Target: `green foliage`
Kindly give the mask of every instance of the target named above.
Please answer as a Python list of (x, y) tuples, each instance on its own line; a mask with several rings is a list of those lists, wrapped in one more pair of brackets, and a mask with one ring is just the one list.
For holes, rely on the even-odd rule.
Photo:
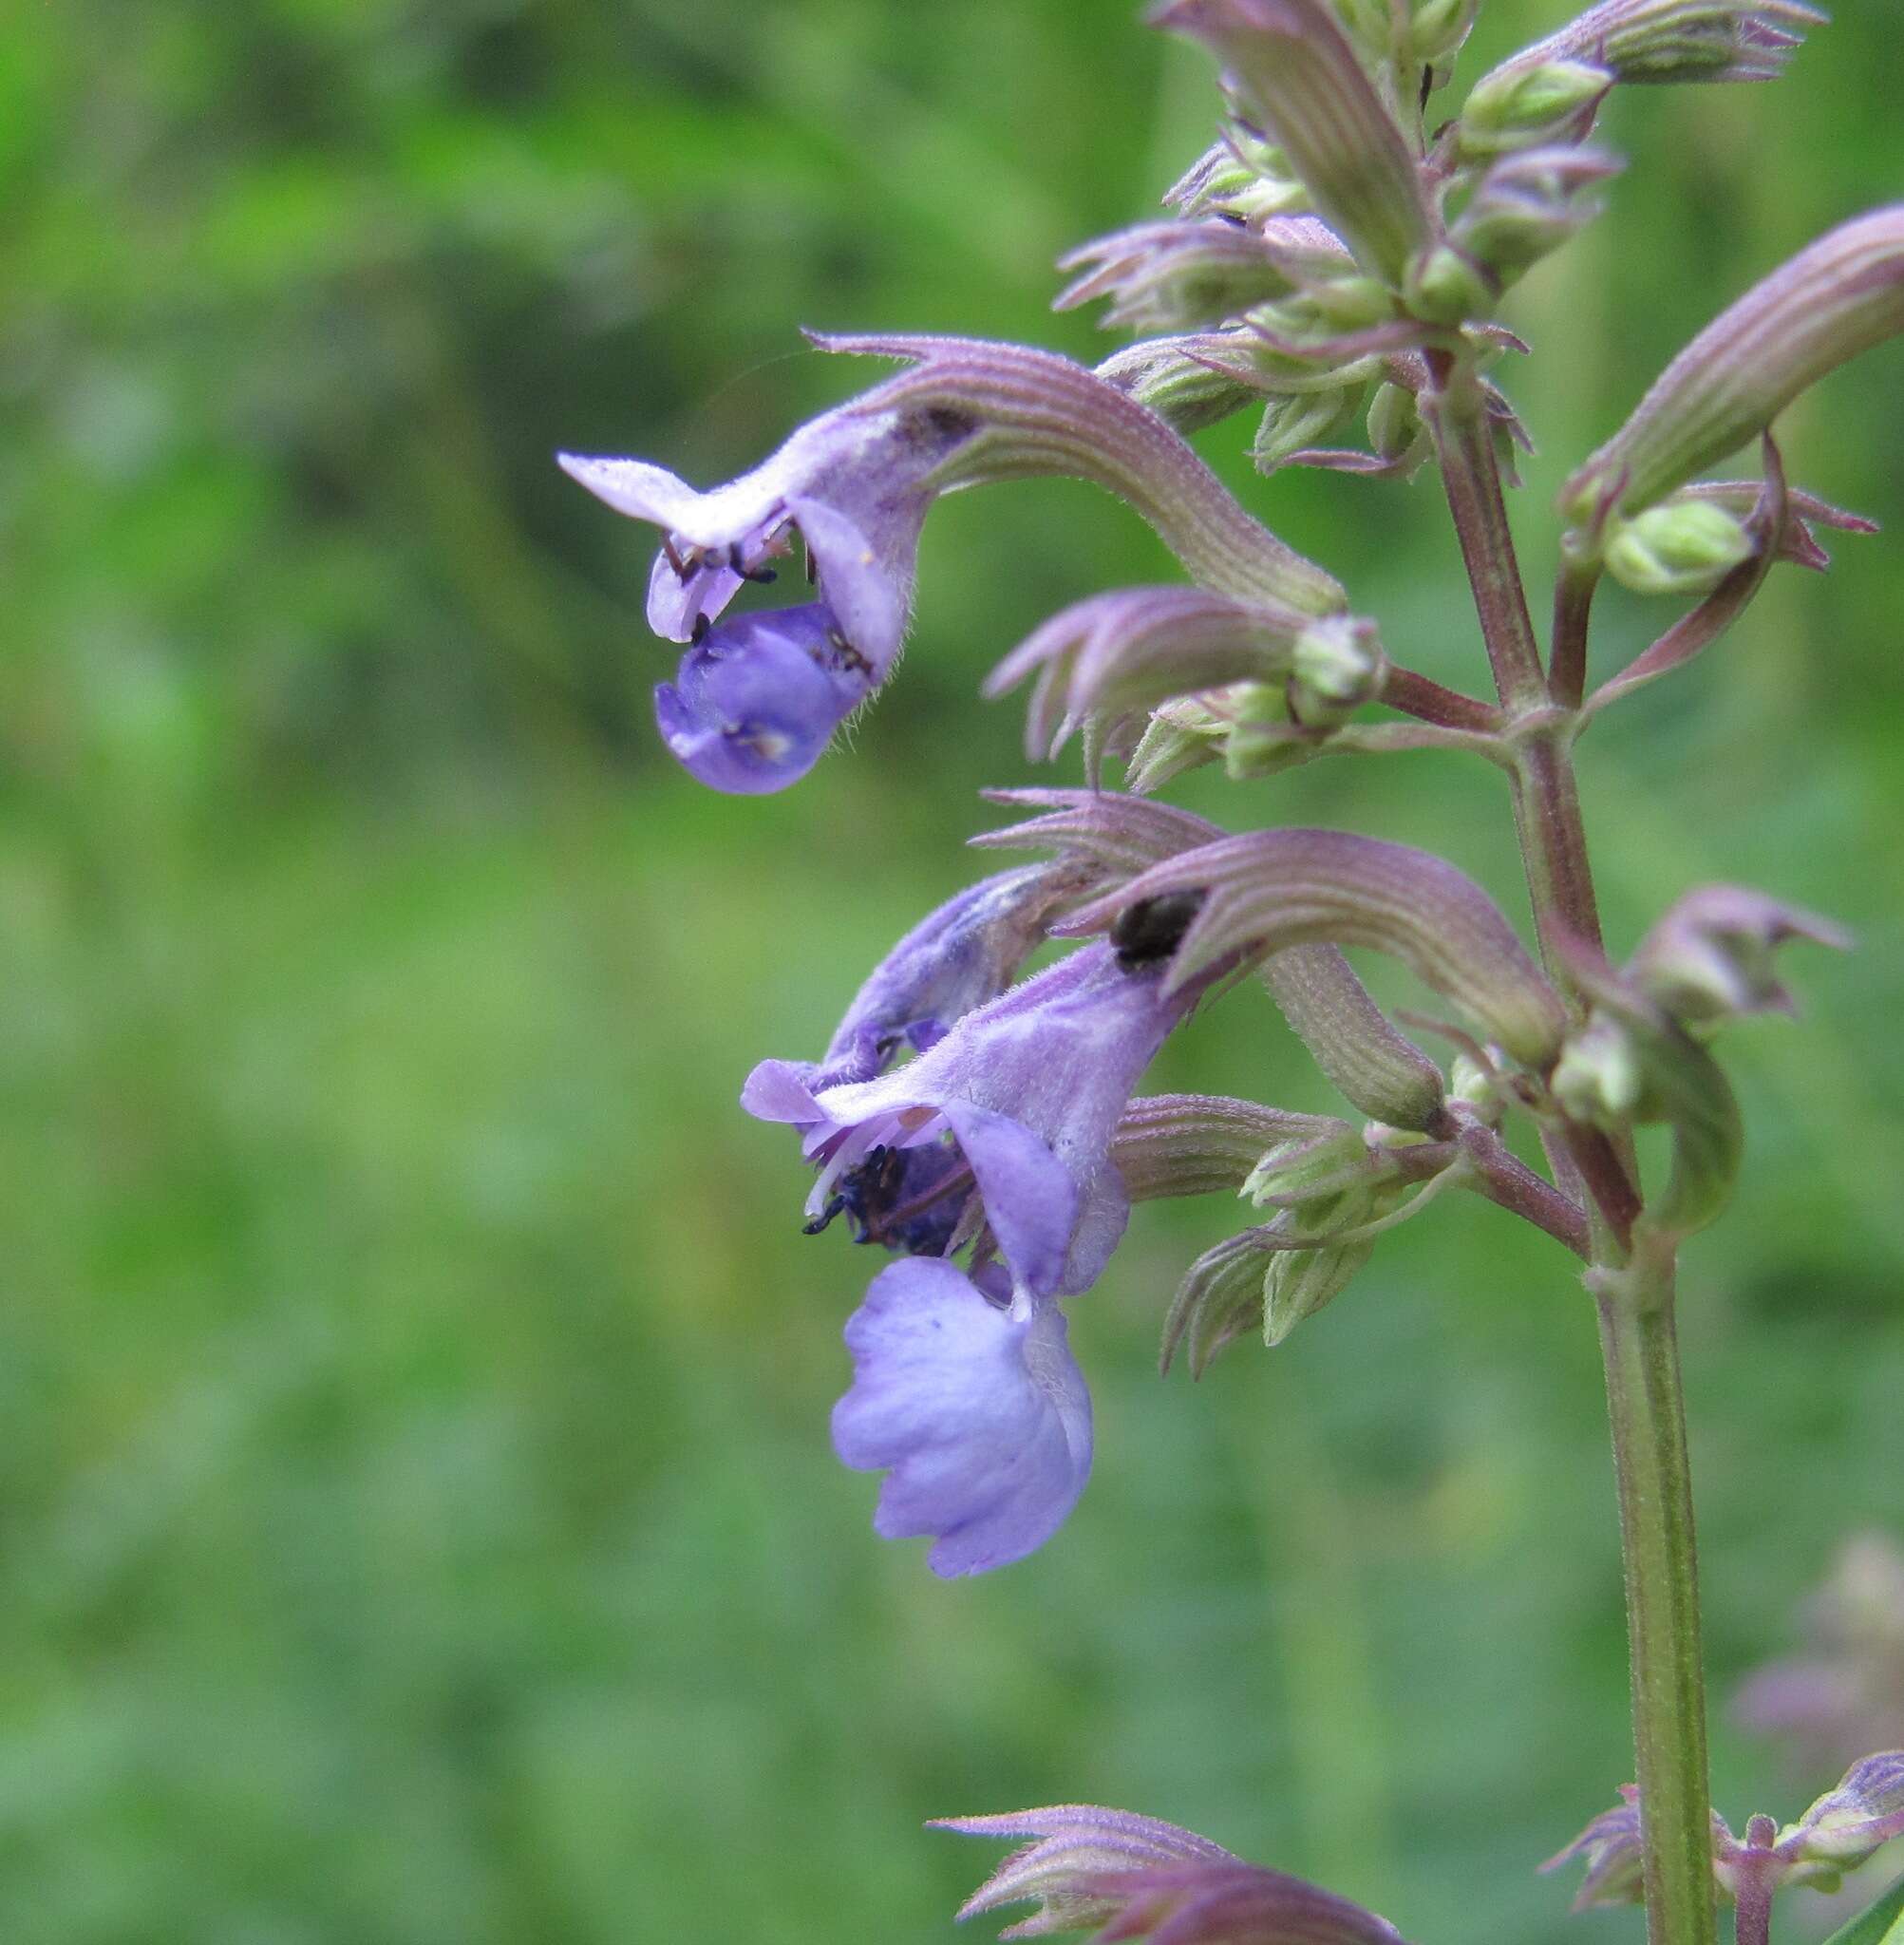
[[(1007, 4), (292, 0), (221, 8), (31, 7), (0, 49), (0, 361), (10, 408), (0, 450), (0, 1933), (13, 1945), (493, 1945), (938, 1936), (972, 1869), (921, 1820), (1011, 1802), (1128, 1802), (1406, 1917), (1411, 1936), (1557, 1940), (1574, 1935), (1533, 1867), (1628, 1773), (1618, 1571), (1592, 1317), (1558, 1250), (1454, 1199), (1378, 1249), (1356, 1291), (1272, 1355), (1235, 1353), (1197, 1389), (1153, 1377), (1157, 1323), (1185, 1262), (1237, 1221), (1234, 1208), (1149, 1209), (1073, 1329), (1100, 1398), (1099, 1476), (1063, 1538), (1027, 1567), (948, 1588), (866, 1530), (873, 1487), (831, 1462), (824, 1415), (846, 1372), (837, 1330), (874, 1265), (836, 1237), (801, 1243), (792, 1148), (732, 1105), (756, 1056), (813, 1052), (877, 953), (968, 873), (978, 786), (1027, 780), (1015, 711), (974, 699), (991, 661), (1068, 599), (1172, 572), (1133, 517), (1067, 485), (1002, 487), (934, 514), (908, 666), (844, 751), (771, 803), (713, 799), (671, 768), (647, 722), (647, 689), (670, 665), (639, 620), (650, 541), (556, 474), (556, 447), (633, 451), (723, 479), (862, 373), (800, 347), (795, 326), (952, 329), (1098, 351), (1087, 319), (1045, 315), (1061, 250), (1140, 216), (1213, 132), (1205, 65), (1105, 9)], [(1857, 924), (1861, 951), (1804, 967), (1807, 1022), (1744, 1024), (1732, 1055), (1750, 1131), (1737, 1207), (1688, 1256), (1685, 1328), (1717, 1687), (1778, 1648), (1841, 1526), (1892, 1519), (1904, 1468), (1900, 981), (1904, 550), (1849, 540), (1829, 581), (1782, 573), (1724, 647), (1595, 727), (1581, 766), (1616, 952), (1691, 881), (1743, 879)], [(1506, 316), (1554, 354), (1509, 386), (1543, 445), (1518, 518), (1543, 560), (1555, 489), (1716, 306), (1898, 174), (1890, 22), (1847, 5), (1775, 87), (1616, 99), (1606, 134), (1633, 159), (1606, 219), (1516, 290)], [(1211, 457), (1291, 543), (1337, 571), (1399, 655), (1453, 683), (1480, 670), (1457, 565), (1417, 487), (1288, 472), (1262, 482), (1226, 429)], [(1253, 785), (1271, 813), (1444, 849), (1521, 912), (1491, 779), (1431, 755), (1304, 767)], [(1794, 481), (1904, 529), (1904, 360), (1889, 351), (1804, 402), (1781, 428)], [(1331, 1110), (1260, 996), (1240, 991), (1158, 1079)], [(1566, 9), (1490, 0), (1461, 69), (1477, 75)], [(1767, 1752), (1721, 1730), (1717, 1785), (1726, 1807), (1786, 1799)], [(1658, 604), (1606, 595), (1609, 658), (1644, 645)]]

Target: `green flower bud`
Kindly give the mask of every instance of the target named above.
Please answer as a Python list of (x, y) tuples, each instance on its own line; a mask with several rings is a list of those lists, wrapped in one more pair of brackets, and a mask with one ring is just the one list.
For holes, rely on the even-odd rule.
[(1395, 314), (1392, 294), (1380, 281), (1365, 274), (1350, 274), (1313, 284), (1307, 293), (1316, 317), (1335, 331), (1354, 331), (1389, 320)]
[(1555, 1100), (1571, 1119), (1612, 1130), (1628, 1124), (1641, 1106), (1645, 1082), (1641, 1054), (1624, 1025), (1597, 1010), (1586, 1025), (1568, 1038), (1549, 1083)]
[(1496, 1075), (1466, 1053), (1458, 1053), (1450, 1065), (1448, 1083), (1449, 1099), (1474, 1109), (1483, 1124), (1491, 1127), (1498, 1126), (1507, 1103)]
[(1272, 1348), (1282, 1343), (1302, 1321), (1320, 1311), (1345, 1291), (1373, 1255), (1373, 1241), (1362, 1240), (1297, 1252), (1280, 1253), (1271, 1256), (1263, 1286), (1263, 1329), (1265, 1344)]
[(1621, 84), (1721, 83), (1767, 80), (1778, 76), (1806, 30), (1825, 17), (1803, 0), (1603, 0), (1544, 41), (1518, 55), (1510, 66), (1528, 66), (1557, 59), (1579, 58), (1601, 64)]
[(1155, 792), (1177, 776), (1220, 759), (1230, 725), (1212, 708), (1207, 698), (1189, 697), (1174, 700), (1157, 707), (1125, 764), (1124, 788), (1140, 796)]
[(1411, 312), (1431, 322), (1451, 326), (1472, 317), (1484, 316), (1493, 310), (1495, 293), (1473, 260), (1449, 244), (1439, 244), (1409, 264), (1404, 285), (1404, 297)]
[(1314, 760), (1316, 747), (1291, 733), (1295, 726), (1289, 708), (1286, 685), (1273, 688), (1252, 685), (1252, 691), (1242, 699), (1241, 711), (1223, 739), (1222, 753), (1226, 775), (1233, 781), (1255, 781), (1278, 775)]
[(1187, 435), (1219, 422), (1256, 401), (1260, 394), (1235, 375), (1217, 369), (1183, 349), (1189, 339), (1164, 338), (1138, 342), (1096, 366), (1097, 374), (1164, 419), (1179, 434)]
[(1281, 394), (1272, 398), (1266, 406), (1250, 456), (1259, 471), (1267, 475), (1275, 471), (1294, 455), (1327, 438), (1353, 407), (1354, 388)]
[(1389, 461), (1399, 460), (1419, 443), (1425, 430), (1415, 394), (1404, 387), (1386, 381), (1375, 388), (1367, 412), (1367, 428), (1370, 445), (1379, 458)]
[(1462, 159), (1472, 160), (1566, 137), (1573, 123), (1592, 112), (1614, 79), (1606, 68), (1584, 61), (1555, 60), (1529, 67), (1503, 66), (1482, 79), (1471, 92), (1459, 119), (1457, 141)]
[(1408, 56), (1414, 64), (1434, 68), (1450, 62), (1465, 41), (1472, 27), (1479, 0), (1413, 0), (1407, 33)]
[(1611, 520), (1604, 547), (1605, 567), (1624, 585), (1640, 594), (1687, 595), (1706, 594), (1756, 550), (1743, 519), (1710, 500), (1678, 500), (1652, 507), (1631, 519)]
[(1294, 719), (1307, 727), (1331, 727), (1380, 693), (1387, 670), (1387, 660), (1373, 623), (1364, 617), (1335, 616), (1309, 626), (1296, 638), (1292, 646), (1289, 701)]
[[(1320, 1197), (1333, 1203), (1347, 1187), (1360, 1189), (1372, 1159), (1361, 1131), (1339, 1120), (1326, 1127), (1277, 1142), (1263, 1153), (1242, 1184), (1240, 1193), (1259, 1206), (1313, 1205)], [(1317, 1211), (1311, 1225), (1318, 1230), (1329, 1225), (1328, 1212)]]
[(1451, 240), (1497, 288), (1504, 286), (1601, 213), (1604, 204), (1590, 192), (1621, 166), (1602, 150), (1572, 144), (1523, 150), (1501, 158), (1487, 171), (1451, 231)]

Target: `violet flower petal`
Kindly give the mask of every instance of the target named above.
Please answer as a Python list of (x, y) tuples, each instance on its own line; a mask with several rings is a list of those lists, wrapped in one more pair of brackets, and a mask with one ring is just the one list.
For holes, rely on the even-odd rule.
[(1092, 1452), (1089, 1393), (1067, 1348), (1065, 1323), (1055, 1304), (1022, 1301), (1009, 1310), (993, 1304), (954, 1266), (933, 1258), (896, 1262), (877, 1276), (844, 1333), (855, 1362), (855, 1383), (835, 1407), (832, 1424), (836, 1451), (849, 1467), (887, 1471), (874, 1523), (882, 1538), (934, 1536), (927, 1564), (945, 1578), (986, 1571), (1027, 1556), (1054, 1533), (1074, 1506), (1087, 1479)]
[(811, 769), (839, 724), (871, 691), (865, 675), (839, 663), (830, 633), (830, 612), (818, 604), (743, 616), (708, 633), (684, 655), (675, 681), (655, 689), (656, 721), (670, 752), (698, 781), (730, 794), (761, 794), (784, 788)]

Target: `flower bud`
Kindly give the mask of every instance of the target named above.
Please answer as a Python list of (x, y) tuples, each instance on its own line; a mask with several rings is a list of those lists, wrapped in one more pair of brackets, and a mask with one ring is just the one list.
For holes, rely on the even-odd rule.
[[(1348, 1184), (1359, 1184), (1368, 1172), (1369, 1151), (1360, 1130), (1342, 1121), (1329, 1121), (1322, 1126), (1280, 1139), (1261, 1155), (1241, 1185), (1240, 1193), (1259, 1206), (1293, 1206), (1325, 1196), (1333, 1197)], [(1328, 1218), (1319, 1216), (1317, 1226), (1322, 1227)]]
[(1588, 191), (1619, 170), (1620, 163), (1603, 151), (1571, 145), (1528, 149), (1501, 157), (1485, 174), (1451, 231), (1451, 242), (1498, 287), (1512, 281), (1541, 257), (1566, 242), (1605, 206)]
[(1413, 0), (1407, 29), (1407, 55), (1412, 64), (1432, 68), (1443, 66), (1458, 53), (1471, 30), (1480, 0)]
[(1188, 1268), (1166, 1314), (1159, 1349), (1159, 1372), (1166, 1375), (1179, 1350), (1187, 1348), (1192, 1377), (1197, 1380), (1222, 1350), (1261, 1326), (1265, 1309), (1265, 1283), (1270, 1257), (1262, 1245), (1269, 1229), (1260, 1227), (1224, 1239), (1200, 1255)]
[(1084, 272), (1053, 300), (1053, 310), (1072, 309), (1102, 297), (1111, 301), (1100, 323), (1107, 329), (1124, 325), (1139, 330), (1191, 330), (1227, 322), (1257, 304), (1287, 295), (1292, 287), (1288, 274), (1257, 232), (1228, 220), (1145, 223), (1090, 241), (1059, 259), (1060, 270)]
[(1495, 294), (1474, 261), (1453, 245), (1442, 242), (1410, 263), (1404, 288), (1406, 302), (1415, 314), (1435, 323), (1453, 325), (1471, 317), (1485, 315), (1492, 309)]
[[(1117, 352), (1095, 367), (1096, 374), (1163, 419), (1174, 430), (1185, 436), (1216, 424), (1258, 400), (1258, 391), (1229, 371), (1214, 368), (1206, 355), (1195, 356), (1189, 348), (1198, 341), (1185, 336), (1142, 340)], [(1220, 335), (1216, 346), (1224, 349)]]
[(1377, 91), (1326, 0), (1168, 0), (1153, 17), (1158, 23), (1205, 42), (1225, 62), (1243, 105), (1278, 144), (1317, 211), (1366, 268), (1395, 289), (1410, 257), (1428, 241), (1434, 224), (1412, 148)]
[(1370, 447), (1379, 458), (1391, 462), (1399, 461), (1423, 440), (1425, 430), (1415, 394), (1404, 386), (1386, 381), (1376, 387), (1368, 407), (1367, 427)]
[(1295, 720), (1308, 727), (1331, 727), (1380, 694), (1389, 666), (1374, 624), (1369, 619), (1344, 615), (1313, 623), (1297, 635), (1292, 646), (1289, 699)]
[(1289, 685), (1237, 684), (1221, 693), (1221, 713), (1229, 718), (1220, 745), (1226, 774), (1233, 782), (1253, 781), (1276, 776), (1313, 760), (1317, 746), (1303, 738), (1290, 708)]
[(1496, 1073), (1466, 1053), (1459, 1053), (1450, 1064), (1448, 1079), (1448, 1099), (1472, 1109), (1483, 1125), (1493, 1128), (1499, 1126), (1508, 1102)]
[(1606, 68), (1584, 60), (1555, 59), (1530, 66), (1510, 63), (1481, 79), (1471, 91), (1459, 119), (1457, 140), (1461, 155), (1468, 161), (1582, 134), (1614, 78)]
[(1294, 455), (1325, 439), (1340, 423), (1352, 405), (1353, 393), (1347, 389), (1285, 394), (1272, 399), (1266, 407), (1250, 455), (1259, 473), (1272, 474)]
[(1904, 329), (1904, 204), (1895, 204), (1849, 221), (1819, 239), (1742, 297), (1685, 348), (1648, 392), (1623, 427), (1570, 478), (1562, 491), (1562, 509), (1579, 526), (1592, 527), (1606, 507), (1625, 516), (1651, 506), (1766, 427), (1794, 397), (1838, 367)]
[(1187, 218), (1216, 216), (1231, 217), (1254, 229), (1268, 220), (1303, 208), (1308, 200), (1301, 184), (1290, 176), (1282, 152), (1251, 133), (1245, 126), (1234, 121), (1223, 136), (1198, 158), (1160, 199)]
[(1695, 595), (1709, 593), (1729, 571), (1753, 556), (1756, 547), (1744, 519), (1708, 500), (1670, 500), (1628, 519), (1609, 521), (1603, 557), (1608, 571), (1626, 587), (1644, 595)]
[(1744, 1140), (1739, 1106), (1725, 1075), (1708, 1052), (1630, 979), (1582, 949), (1569, 948), (1574, 973), (1594, 1003), (1586, 1025), (1571, 1033), (1550, 1078), (1551, 1092), (1565, 1113), (1611, 1131), (1633, 1124), (1665, 1124), (1671, 1132), (1671, 1161), (1667, 1185), (1648, 1202), (1644, 1220), (1654, 1235), (1674, 1241), (1706, 1226), (1725, 1206), (1738, 1174)]
[(1603, 65), (1620, 84), (1721, 83), (1775, 79), (1807, 29), (1826, 16), (1800, 0), (1604, 0), (1535, 47), (1523, 51), (1510, 66), (1577, 57)]
[(1792, 994), (1776, 976), (1773, 961), (1776, 949), (1796, 937), (1844, 950), (1852, 943), (1849, 935), (1821, 917), (1744, 888), (1718, 885), (1696, 889), (1678, 899), (1647, 935), (1628, 964), (1628, 974), (1641, 991), (1683, 1025), (1708, 1026), (1751, 1012), (1792, 1010)]
[(1272, 1348), (1283, 1343), (1298, 1325), (1331, 1302), (1346, 1290), (1373, 1255), (1374, 1242), (1364, 1239), (1302, 1251), (1274, 1254), (1270, 1259), (1263, 1289), (1263, 1330), (1265, 1344)]
[(1570, 1036), (1550, 1079), (1550, 1089), (1555, 1101), (1571, 1119), (1611, 1130), (1627, 1126), (1641, 1105), (1645, 1078), (1639, 1052), (1627, 1029), (1616, 1020), (1596, 1012), (1585, 1026)]
[(1328, 1139), (1348, 1125), (1335, 1118), (1293, 1113), (1227, 1097), (1187, 1094), (1133, 1097), (1119, 1122), (1110, 1154), (1132, 1201), (1223, 1192), (1237, 1193), (1273, 1148)]
[(1146, 797), (1184, 772), (1219, 760), (1232, 726), (1211, 707), (1209, 698), (1187, 697), (1161, 704), (1153, 713), (1127, 760), (1123, 781), (1126, 791)]

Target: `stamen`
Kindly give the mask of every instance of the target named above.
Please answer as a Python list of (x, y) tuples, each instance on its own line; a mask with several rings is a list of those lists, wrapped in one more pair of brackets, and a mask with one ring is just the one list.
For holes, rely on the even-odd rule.
[(835, 1194), (819, 1216), (802, 1225), (801, 1233), (806, 1236), (815, 1236), (822, 1233), (844, 1209), (846, 1205), (844, 1195)]
[(704, 613), (696, 613), (690, 627), (689, 642), (693, 645), (700, 645), (711, 631), (712, 624), (708, 616)]
[(779, 576), (776, 569), (756, 566), (752, 568), (737, 567), (736, 571), (747, 581), (763, 585), (774, 583)]
[(663, 553), (670, 567), (681, 580), (686, 581), (694, 570), (675, 547), (672, 534), (663, 537)]

